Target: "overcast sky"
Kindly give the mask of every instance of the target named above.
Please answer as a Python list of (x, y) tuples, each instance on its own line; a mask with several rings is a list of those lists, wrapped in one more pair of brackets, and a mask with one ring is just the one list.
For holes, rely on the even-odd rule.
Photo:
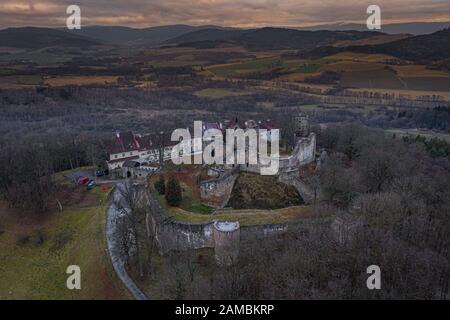
[(196, 25), (213, 24), (227, 26), (245, 27), (266, 26), (301, 26), (342, 22), (352, 22), (365, 23), (367, 5), (376, 4), (381, 7), (383, 22), (434, 21), (450, 21), (450, 0), (292, 0), (139, 0), (0, 0), (0, 28), (16, 26), (43, 26), (60, 27), (65, 26), (66, 8), (69, 4), (78, 4), (82, 9), (82, 25), (123, 25), (135, 27), (142, 27), (172, 24), (187, 24)]

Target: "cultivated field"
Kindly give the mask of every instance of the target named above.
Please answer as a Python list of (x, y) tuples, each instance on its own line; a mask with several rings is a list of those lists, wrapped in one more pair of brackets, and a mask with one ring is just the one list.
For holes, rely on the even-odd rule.
[(117, 76), (57, 76), (59, 77), (46, 78), (43, 83), (50, 86), (57, 86), (78, 85), (102, 84), (112, 84), (117, 82)]

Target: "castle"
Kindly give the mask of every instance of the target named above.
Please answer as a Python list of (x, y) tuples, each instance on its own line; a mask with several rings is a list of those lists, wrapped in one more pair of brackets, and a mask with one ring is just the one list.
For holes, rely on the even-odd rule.
[[(145, 176), (148, 172), (155, 169), (154, 164), (163, 165), (164, 161), (170, 160), (175, 146), (179, 145), (179, 141), (171, 141), (169, 135), (162, 132), (156, 134), (142, 135), (129, 132), (118, 132), (107, 148), (108, 160), (107, 162), (108, 170), (118, 176), (129, 178), (136, 178)], [(276, 127), (271, 120), (259, 121), (250, 120), (240, 123), (237, 117), (225, 122), (204, 123), (201, 129), (202, 135), (209, 130), (214, 130), (223, 134), (229, 129), (234, 130), (241, 129), (245, 132), (252, 128), (257, 134), (257, 139), (271, 143), (272, 139), (271, 130)], [(179, 151), (184, 152), (186, 156), (194, 156), (202, 153), (212, 140), (203, 141), (200, 137), (189, 138), (189, 141), (182, 140), (184, 144), (190, 145), (187, 154), (184, 149)], [(253, 170), (249, 165), (249, 170)], [(283, 163), (285, 166), (290, 164)]]
[[(295, 119), (295, 130), (296, 144), (292, 153), (288, 156), (280, 156), (279, 161), (278, 180), (283, 183), (295, 187), (305, 203), (311, 203), (313, 200), (313, 193), (305, 182), (300, 179), (299, 172), (303, 166), (312, 163), (316, 160), (316, 135), (310, 132), (309, 122), (307, 117), (299, 114)], [(227, 204), (236, 180), (240, 172), (248, 172), (258, 174), (261, 172), (261, 164), (243, 164), (235, 166), (220, 166), (209, 170), (209, 174), (215, 178), (200, 183), (200, 188), (202, 201), (207, 205), (214, 208), (222, 208)]]
[[(216, 262), (222, 266), (227, 266), (236, 262), (239, 255), (239, 248), (241, 239), (251, 239), (284, 233), (287, 229), (287, 225), (262, 225), (240, 226), (239, 222), (229, 221), (212, 221), (207, 223), (193, 224), (181, 222), (167, 216), (157, 200), (149, 194), (149, 203), (151, 210), (147, 217), (147, 228), (154, 228), (161, 254), (172, 250), (187, 250), (203, 248), (214, 248)], [(278, 181), (295, 187), (305, 203), (312, 203), (312, 196), (307, 183), (301, 180), (300, 175), (302, 168), (316, 160), (316, 135), (310, 132), (309, 123), (307, 117), (300, 115), (295, 118), (295, 130), (296, 144), (292, 154), (280, 158), (280, 169), (278, 175)], [(214, 178), (199, 183), (201, 198), (204, 204), (214, 208), (222, 208), (227, 204), (236, 180), (240, 172), (249, 172), (260, 173), (258, 165), (249, 165), (245, 164), (230, 167), (226, 165), (210, 167), (207, 173)], [(221, 128), (221, 124), (217, 124), (217, 128)]]

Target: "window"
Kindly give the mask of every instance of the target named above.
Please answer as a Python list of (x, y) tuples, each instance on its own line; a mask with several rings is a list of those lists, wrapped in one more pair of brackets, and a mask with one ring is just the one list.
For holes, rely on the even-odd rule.
[(130, 155), (134, 154), (132, 153), (134, 152), (130, 152)]
[(125, 153), (123, 153), (122, 156), (125, 157)]
[(115, 156), (113, 157), (117, 159), (118, 157), (118, 155), (113, 155)]

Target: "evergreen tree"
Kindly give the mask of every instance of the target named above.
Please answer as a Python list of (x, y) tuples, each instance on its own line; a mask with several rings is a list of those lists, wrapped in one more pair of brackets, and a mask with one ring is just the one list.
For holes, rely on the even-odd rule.
[(160, 195), (164, 195), (166, 190), (165, 185), (165, 180), (163, 175), (160, 175), (160, 176), (159, 180), (154, 183), (154, 186), (157, 191)]
[(170, 178), (167, 184), (166, 192), (165, 196), (167, 203), (171, 206), (178, 206), (181, 204), (182, 198), (182, 190), (178, 180), (176, 178), (172, 177), (173, 178)]

